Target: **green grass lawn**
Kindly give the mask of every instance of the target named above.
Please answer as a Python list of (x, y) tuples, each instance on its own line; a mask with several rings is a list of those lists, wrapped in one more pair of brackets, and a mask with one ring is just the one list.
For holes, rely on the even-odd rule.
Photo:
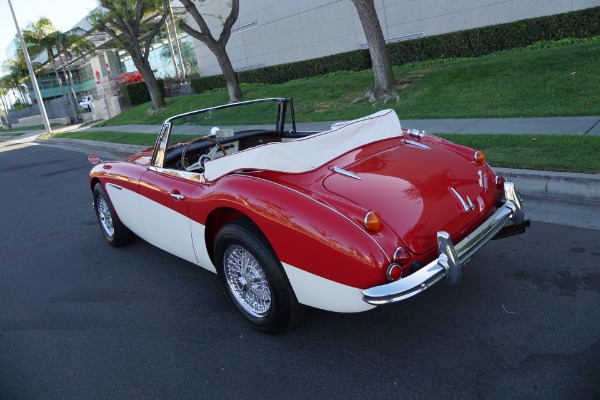
[[(402, 119), (459, 118), (528, 117), (600, 115), (600, 75), (597, 70), (600, 57), (600, 37), (574, 44), (540, 49), (519, 49), (476, 58), (423, 62), (394, 68), (396, 78), (408, 86), (400, 91), (401, 101), (373, 107), (369, 103), (351, 104), (353, 100), (367, 91), (372, 83), (372, 71), (352, 72), (344, 71), (320, 77), (303, 79), (277, 85), (242, 85), (245, 100), (269, 97), (289, 97), (294, 98), (297, 122), (348, 120), (364, 116), (382, 108), (394, 108)], [(130, 124), (160, 124), (167, 118), (177, 114), (226, 103), (228, 98), (226, 89), (199, 94), (176, 97), (167, 99), (167, 108), (153, 115), (145, 115), (151, 104), (147, 103), (124, 112), (101, 124), (107, 126)]]

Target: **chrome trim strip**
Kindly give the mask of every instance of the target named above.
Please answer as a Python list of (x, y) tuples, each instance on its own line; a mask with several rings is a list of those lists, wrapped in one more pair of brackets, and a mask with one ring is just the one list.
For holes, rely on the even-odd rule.
[(153, 166), (162, 167), (164, 162), (165, 155), (171, 128), (171, 123), (167, 122), (163, 124), (163, 125), (158, 135), (156, 140), (155, 147), (151, 164)]
[(251, 104), (263, 102), (278, 102), (280, 103), (289, 100), (288, 98), (265, 98), (261, 99), (257, 99), (239, 102), (231, 103), (226, 104), (202, 109), (179, 114), (168, 118), (164, 123), (170, 123), (172, 120), (204, 112), (241, 105), (247, 104)]
[(379, 305), (391, 303), (409, 298), (427, 289), (442, 280), (446, 280), (448, 284), (453, 285), (461, 284), (462, 276), (462, 267), (469, 261), (472, 256), (497, 234), (502, 228), (510, 223), (516, 224), (521, 222), (524, 216), (521, 201), (518, 194), (514, 189), (514, 184), (505, 184), (504, 191), (505, 203), (493, 215), (458, 244), (453, 246), (450, 235), (443, 231), (438, 232), (437, 237), (439, 253), (438, 258), (411, 275), (398, 281), (362, 290), (364, 302), (374, 305)]
[(199, 183), (205, 183), (205, 179), (203, 175), (197, 172), (191, 172), (180, 170), (169, 169), (153, 166), (149, 166), (148, 170), (155, 172), (164, 174), (179, 178), (188, 180), (193, 181)]
[(407, 129), (407, 133), (411, 136), (421, 138), (425, 135), (426, 132), (424, 130), (420, 131), (417, 129)]
[(417, 147), (429, 150), (431, 149), (430, 147), (421, 143), (408, 139), (406, 139), (405, 142), (407, 144)]
[(342, 168), (335, 166), (334, 166), (329, 169), (336, 173), (355, 179), (360, 180), (362, 180), (359, 176), (352, 172), (346, 170)]
[(470, 198), (467, 196), (468, 203), (466, 202), (454, 188), (450, 187), (449, 188), (460, 202), (465, 212), (469, 213), (470, 212), (475, 209), (475, 207)]
[(112, 183), (107, 183), (107, 185), (112, 187), (118, 190), (122, 190), (124, 188), (120, 186)]

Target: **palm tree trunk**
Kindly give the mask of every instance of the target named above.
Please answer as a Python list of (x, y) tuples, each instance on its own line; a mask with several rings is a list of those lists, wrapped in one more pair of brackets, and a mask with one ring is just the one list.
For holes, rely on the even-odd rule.
[(165, 26), (169, 49), (171, 54), (171, 57), (175, 73), (175, 75), (178, 79), (180, 77), (177, 64), (175, 57), (173, 43), (171, 36), (171, 33), (169, 27), (168, 21), (166, 21)]
[(56, 79), (59, 84), (60, 90), (61, 90), (61, 94), (64, 98), (64, 91), (62, 83), (55, 61), (55, 59), (52, 59), (52, 64)]
[[(67, 93), (73, 116), (77, 116), (77, 112), (76, 101), (75, 92), (73, 89), (73, 97), (71, 97), (71, 92), (67, 89)], [(63, 61), (62, 57), (59, 53), (59, 58), (63, 72), (67, 80), (68, 85), (72, 85), (71, 81), (67, 76), (65, 72), (65, 65)]]

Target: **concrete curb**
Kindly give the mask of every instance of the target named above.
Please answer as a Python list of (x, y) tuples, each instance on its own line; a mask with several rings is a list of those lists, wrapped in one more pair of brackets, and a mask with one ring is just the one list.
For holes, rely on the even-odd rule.
[[(600, 204), (600, 174), (590, 174), (544, 171), (512, 169), (504, 168), (493, 168), (497, 173), (514, 182), (518, 191), (525, 197), (552, 200), (568, 200), (580, 202)], [(83, 148), (93, 151), (105, 151), (127, 155), (133, 154), (149, 147), (143, 146), (119, 144), (86, 140), (72, 139), (38, 138), (34, 142), (49, 145), (64, 145)]]
[(130, 155), (134, 154), (151, 146), (146, 146), (122, 144), (103, 142), (89, 140), (75, 139), (39, 138), (34, 139), (36, 143), (50, 145), (64, 145), (88, 149), (91, 151), (104, 151)]
[(534, 197), (539, 199), (558, 200), (567, 200), (590, 203), (598, 203), (600, 206), (600, 174), (588, 174), (546, 171), (526, 170), (499, 168), (493, 168), (497, 173), (514, 182), (517, 189), (524, 197)]

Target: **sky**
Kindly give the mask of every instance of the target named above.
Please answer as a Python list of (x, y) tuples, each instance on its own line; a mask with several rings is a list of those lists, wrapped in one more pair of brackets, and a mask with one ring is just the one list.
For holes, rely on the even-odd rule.
[[(32, 23), (36, 21), (41, 17), (48, 17), (57, 28), (61, 31), (66, 31), (70, 29), (96, 7), (98, 0), (11, 0), (13, 7), (19, 26), (22, 30)], [(0, 65), (7, 59), (6, 50), (17, 33), (7, 0), (0, 0)]]

